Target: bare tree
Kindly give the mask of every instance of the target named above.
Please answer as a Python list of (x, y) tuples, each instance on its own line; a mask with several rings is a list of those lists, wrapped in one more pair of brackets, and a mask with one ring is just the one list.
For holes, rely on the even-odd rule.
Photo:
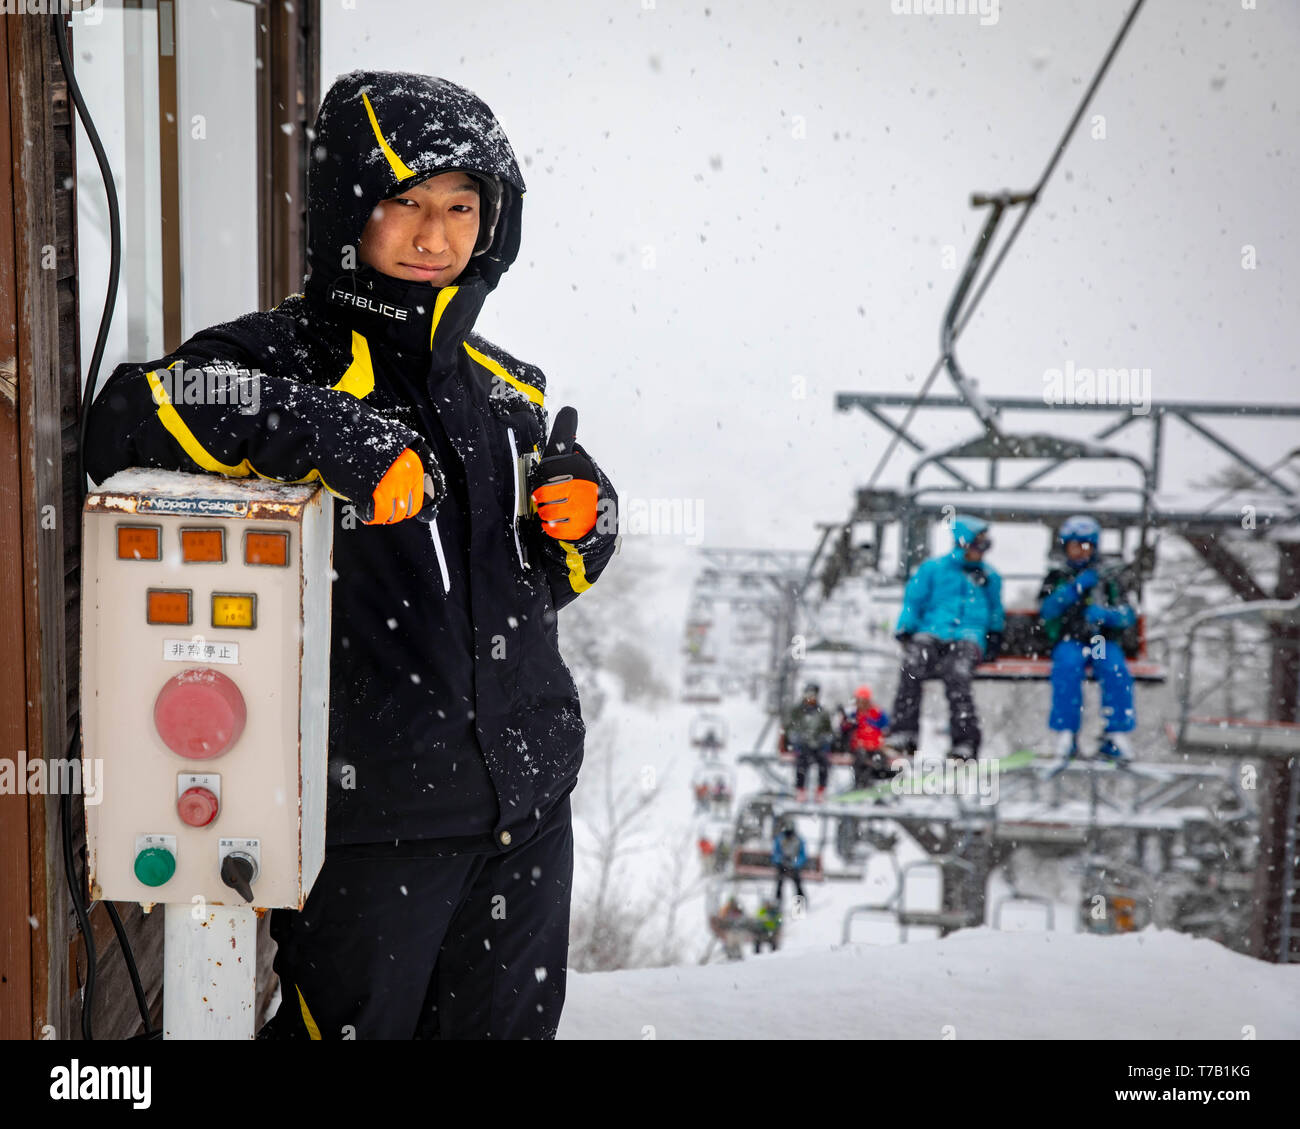
[(640, 934), (657, 909), (654, 901), (639, 904), (625, 896), (618, 880), (619, 864), (630, 855), (646, 849), (632, 841), (643, 828), (645, 818), (659, 794), (657, 781), (639, 778), (615, 789), (615, 727), (603, 729), (593, 744), (601, 767), (602, 802), (599, 819), (589, 821), (596, 845), (586, 853), (596, 861), (596, 883), (593, 897), (574, 912), (571, 926), (570, 967), (577, 971), (603, 971), (634, 966), (641, 955), (638, 950)]
[(705, 884), (705, 878), (696, 871), (695, 837), (693, 828), (688, 826), (679, 836), (675, 844), (665, 837), (665, 844), (669, 852), (670, 864), (657, 901), (664, 911), (664, 925), (655, 963), (662, 966), (678, 964), (683, 960), (682, 942), (677, 935), (677, 920), (680, 907), (700, 894)]

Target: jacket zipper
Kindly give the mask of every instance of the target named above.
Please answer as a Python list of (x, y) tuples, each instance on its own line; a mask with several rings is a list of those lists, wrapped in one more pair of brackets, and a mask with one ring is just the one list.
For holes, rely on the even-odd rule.
[(514, 490), (514, 511), (511, 522), (511, 527), (518, 558), (522, 568), (526, 569), (530, 567), (522, 548), (518, 533), (518, 524), (521, 514), (520, 475), (519, 460), (513, 428), (507, 427), (508, 446), (510, 458), (508, 464), (512, 478)]
[(437, 526), (437, 516), (430, 523), (431, 538), (433, 542), (444, 588), (446, 594), (450, 594), (450, 579), (444, 551)]

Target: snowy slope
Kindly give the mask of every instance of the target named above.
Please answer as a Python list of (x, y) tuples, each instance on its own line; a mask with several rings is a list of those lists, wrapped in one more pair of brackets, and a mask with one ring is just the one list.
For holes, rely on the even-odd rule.
[(857, 945), (778, 953), (731, 964), (571, 975), (560, 1039), (804, 1038), (937, 1039), (1039, 1038), (1242, 1039), (1248, 1026), (1260, 1040), (1300, 1038), (1300, 969), (1257, 962), (1210, 942), (1163, 930), (1113, 937), (1061, 934), (1008, 934), (983, 929), (961, 931), (944, 940), (883, 947)]

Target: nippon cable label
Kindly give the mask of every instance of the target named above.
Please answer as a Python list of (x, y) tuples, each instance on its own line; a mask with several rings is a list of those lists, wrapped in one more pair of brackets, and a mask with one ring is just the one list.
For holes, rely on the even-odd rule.
[(193, 497), (144, 496), (139, 498), (137, 504), (137, 512), (146, 512), (180, 514), (197, 514), (209, 516), (242, 517), (248, 515), (249, 505), (247, 500), (220, 499)]

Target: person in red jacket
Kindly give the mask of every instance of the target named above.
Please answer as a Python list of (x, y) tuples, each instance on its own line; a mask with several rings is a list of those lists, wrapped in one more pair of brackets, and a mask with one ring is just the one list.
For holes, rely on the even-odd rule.
[(841, 738), (844, 746), (853, 756), (855, 785), (860, 788), (891, 775), (884, 746), (884, 738), (889, 726), (888, 714), (875, 705), (871, 688), (865, 684), (858, 687), (854, 696), (854, 709), (846, 714), (841, 724)]

